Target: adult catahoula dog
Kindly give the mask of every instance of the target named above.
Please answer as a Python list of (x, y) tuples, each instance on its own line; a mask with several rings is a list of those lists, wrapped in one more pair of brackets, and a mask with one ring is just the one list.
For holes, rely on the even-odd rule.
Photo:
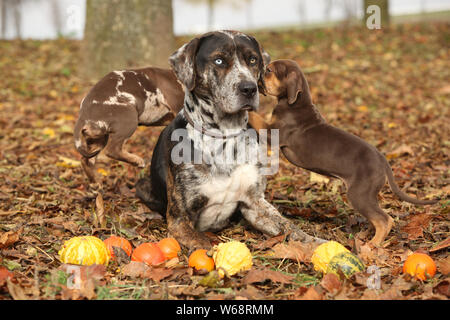
[[(305, 233), (289, 220), (281, 215), (264, 197), (266, 178), (260, 173), (261, 163), (255, 160), (248, 151), (258, 149), (258, 138), (250, 134), (243, 144), (241, 137), (247, 132), (248, 114), (249, 110), (256, 110), (259, 105), (259, 91), (264, 89), (264, 73), (268, 55), (262, 49), (259, 43), (251, 36), (235, 31), (219, 31), (205, 34), (184, 45), (171, 56), (169, 61), (177, 77), (185, 88), (184, 108), (161, 134), (153, 153), (150, 171), (150, 175), (138, 181), (136, 188), (137, 195), (149, 208), (166, 216), (169, 232), (182, 244), (190, 248), (207, 248), (212, 245), (202, 231), (216, 231), (226, 227), (233, 213), (240, 212), (250, 225), (263, 233), (273, 236), (280, 234), (289, 233), (291, 239), (307, 242), (322, 240)], [(225, 150), (230, 151), (233, 159), (244, 157), (245, 161), (216, 161)], [(172, 141), (174, 135), (179, 136), (185, 131), (187, 136), (181, 141)], [(184, 151), (183, 157), (189, 161), (174, 161), (179, 154), (179, 149)], [(194, 159), (197, 150), (201, 153), (202, 159)]]

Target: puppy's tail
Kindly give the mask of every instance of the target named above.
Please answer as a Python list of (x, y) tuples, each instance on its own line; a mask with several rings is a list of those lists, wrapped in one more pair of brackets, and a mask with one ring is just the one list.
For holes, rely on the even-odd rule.
[(76, 123), (74, 134), (75, 146), (77, 150), (83, 157), (87, 158), (91, 158), (97, 155), (106, 145), (108, 140), (109, 134), (108, 129), (106, 123), (99, 121), (96, 122), (92, 121), (86, 121), (83, 123)]
[(387, 169), (385, 170), (389, 184), (391, 188), (391, 189), (401, 200), (409, 202), (414, 204), (423, 205), (434, 204), (438, 202), (438, 200), (422, 200), (408, 196), (407, 194), (402, 191), (396, 183), (395, 180), (392, 170), (389, 164), (386, 159), (385, 168)]

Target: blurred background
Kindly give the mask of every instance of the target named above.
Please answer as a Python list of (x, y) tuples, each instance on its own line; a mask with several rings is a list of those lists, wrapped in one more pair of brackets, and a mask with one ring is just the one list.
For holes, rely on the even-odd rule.
[[(313, 1), (297, 0), (172, 0), (173, 16), (173, 29), (175, 35), (202, 33), (211, 30), (228, 28), (241, 29), (324, 26), (329, 23), (362, 17), (364, 0), (317, 0)], [(8, 40), (17, 37), (39, 39), (53, 39), (59, 36), (69, 37), (79, 39), (83, 37), (85, 18), (86, 0), (1, 0), (2, 8), (1, 24), (2, 28), (1, 37)], [(450, 10), (450, 0), (389, 0), (389, 14), (396, 18), (406, 15), (424, 18), (431, 13)]]

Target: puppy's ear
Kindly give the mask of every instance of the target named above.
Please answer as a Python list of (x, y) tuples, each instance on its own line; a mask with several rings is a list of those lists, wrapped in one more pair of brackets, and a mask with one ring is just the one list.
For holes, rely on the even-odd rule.
[(174, 71), (179, 81), (185, 86), (188, 91), (192, 91), (195, 87), (196, 83), (195, 82), (196, 75), (195, 66), (195, 56), (200, 42), (200, 38), (193, 38), (190, 42), (185, 44), (171, 55), (169, 59), (169, 63)]
[(287, 75), (286, 80), (286, 88), (287, 92), (288, 104), (293, 104), (297, 100), (298, 94), (302, 92), (302, 80), (298, 73), (294, 71), (292, 71)]

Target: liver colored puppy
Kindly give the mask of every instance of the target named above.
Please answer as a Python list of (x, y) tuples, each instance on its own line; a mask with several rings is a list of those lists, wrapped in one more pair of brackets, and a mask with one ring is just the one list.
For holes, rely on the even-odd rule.
[(386, 177), (393, 192), (402, 200), (416, 204), (434, 204), (438, 200), (418, 200), (403, 193), (395, 182), (392, 171), (386, 159), (376, 148), (354, 135), (327, 124), (313, 104), (311, 100), (308, 84), (304, 75), (296, 62), (289, 60), (277, 60), (268, 65), (265, 76), (267, 93), (278, 98), (278, 103), (273, 112), (271, 124), (267, 124), (256, 114), (250, 114), (255, 130), (274, 128), (280, 129), (280, 147), (284, 155), (291, 163), (308, 170), (324, 175), (342, 179), (347, 187), (347, 195), (352, 206), (369, 220), (375, 229), (375, 235), (370, 242), (375, 245), (380, 245), (392, 228), (393, 219), (380, 208), (378, 204), (377, 195), (386, 182)]
[(183, 106), (184, 92), (172, 70), (151, 67), (140, 69), (114, 71), (108, 74), (93, 87), (81, 103), (79, 116), (74, 131), (75, 147), (82, 156), (82, 166), (91, 183), (97, 181), (94, 168), (96, 155), (104, 148), (107, 156), (143, 168), (145, 164), (144, 160), (140, 157), (123, 150), (123, 145), (126, 140), (131, 137), (139, 125), (152, 126), (168, 125)]

